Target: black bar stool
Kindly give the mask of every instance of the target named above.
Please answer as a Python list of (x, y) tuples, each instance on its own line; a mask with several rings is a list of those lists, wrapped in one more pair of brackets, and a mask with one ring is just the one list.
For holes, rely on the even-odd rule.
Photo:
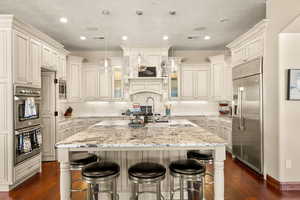
[[(142, 162), (134, 165), (129, 168), (128, 171), (130, 181), (133, 183), (133, 188), (131, 200), (138, 200), (139, 195), (143, 193), (156, 193), (156, 200), (166, 199), (162, 196), (161, 189), (161, 181), (165, 179), (166, 169), (163, 165), (157, 163), (147, 162)], [(139, 185), (141, 184), (156, 184), (156, 192), (144, 191), (139, 191)]]
[[(170, 200), (173, 200), (175, 192), (179, 190), (180, 192), (180, 200), (184, 200), (184, 190), (186, 189), (190, 191), (194, 191), (199, 193), (200, 199), (203, 199), (204, 182), (204, 178), (205, 172), (206, 171), (205, 166), (194, 160), (188, 159), (186, 160), (180, 160), (172, 162), (169, 166), (171, 176), (170, 193)], [(201, 183), (201, 190), (199, 189), (186, 188), (184, 187), (184, 183), (185, 181), (193, 183), (198, 182), (196, 183)], [(180, 184), (179, 188), (175, 188), (174, 185), (174, 180), (175, 178), (179, 178), (179, 182)]]
[[(117, 163), (106, 161), (103, 161), (99, 162), (95, 162), (90, 164), (86, 166), (82, 169), (82, 175), (83, 179), (88, 185), (88, 197), (92, 199), (93, 200), (98, 200), (98, 194), (101, 192), (110, 194), (112, 200), (118, 200), (119, 198), (118, 194), (117, 193), (117, 185), (116, 180), (120, 173), (120, 167)], [(100, 190), (99, 187), (100, 184), (104, 184), (106, 183), (110, 183), (110, 189), (106, 190)]]
[[(213, 156), (212, 151), (204, 151), (192, 150), (187, 152), (187, 158), (189, 159), (193, 159), (197, 161), (206, 166), (207, 169), (208, 165), (212, 165), (214, 161), (214, 160)], [(214, 177), (213, 173), (207, 171), (205, 175), (207, 175), (213, 178)], [(213, 183), (212, 181), (210, 184)]]
[(82, 181), (82, 177), (81, 177), (78, 179), (73, 179), (72, 172), (73, 171), (81, 171), (83, 167), (87, 165), (88, 164), (95, 162), (99, 159), (98, 158), (96, 155), (84, 152), (77, 152), (71, 154), (70, 164), (71, 176), (71, 192), (81, 192), (87, 190), (85, 189), (77, 189), (73, 188), (73, 183)]

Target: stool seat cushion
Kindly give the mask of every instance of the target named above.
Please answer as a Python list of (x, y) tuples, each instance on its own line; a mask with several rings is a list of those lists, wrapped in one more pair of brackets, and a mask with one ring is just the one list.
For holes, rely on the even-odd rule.
[(102, 178), (114, 175), (119, 174), (120, 170), (120, 166), (116, 163), (107, 161), (99, 161), (101, 162), (96, 162), (89, 164), (82, 169), (82, 176), (92, 178)]
[(142, 163), (138, 163), (130, 167), (128, 170), (129, 175), (140, 179), (152, 179), (157, 178), (166, 174), (166, 168), (162, 165), (157, 163), (147, 162), (140, 162)]
[(172, 162), (169, 166), (170, 171), (173, 172), (184, 175), (196, 175), (201, 174), (205, 172), (205, 166), (201, 165), (201, 164), (194, 160), (187, 159), (185, 160), (180, 160)]
[(93, 162), (96, 162), (98, 158), (96, 155), (87, 153), (75, 153), (71, 155), (71, 159), (70, 164), (74, 166), (74, 165), (76, 166), (78, 165), (83, 166)]
[(188, 151), (187, 154), (187, 158), (190, 159), (202, 160), (206, 161), (213, 160), (213, 157), (212, 152), (202, 152), (195, 150), (190, 150), (192, 151)]

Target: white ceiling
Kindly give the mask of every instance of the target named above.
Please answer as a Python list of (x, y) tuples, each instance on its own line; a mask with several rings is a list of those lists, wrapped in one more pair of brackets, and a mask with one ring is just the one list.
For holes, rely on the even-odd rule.
[[(177, 49), (186, 50), (208, 50), (223, 49), (225, 45), (241, 34), (245, 32), (254, 25), (265, 17), (265, 0), (0, 0), (0, 14), (13, 14), (20, 19), (36, 27), (65, 45), (68, 50), (103, 50), (106, 43), (102, 40), (94, 40), (93, 37), (106, 35), (109, 50), (118, 49), (123, 42), (125, 46), (141, 47), (159, 47), (171, 45)], [(67, 17), (69, 21), (66, 25), (59, 22), (60, 17)], [(111, 15), (102, 15), (102, 9), (108, 9)], [(144, 14), (138, 17), (135, 12), (139, 9), (143, 10)], [(199, 39), (193, 40), (188, 40), (187, 36), (199, 36)], [(121, 39), (122, 35), (128, 35), (128, 40), (124, 43)], [(202, 39), (204, 35), (210, 35), (212, 39), (208, 41)], [(169, 15), (169, 10), (176, 10), (177, 14), (174, 16)], [(162, 39), (163, 35), (169, 35), (169, 41), (163, 41)], [(221, 18), (229, 18), (228, 22), (223, 23), (219, 22)], [(206, 27), (205, 31), (194, 31), (198, 27)], [(86, 36), (88, 40), (82, 41), (78, 38), (82, 35)], [(87, 30), (96, 27), (100, 30)]]

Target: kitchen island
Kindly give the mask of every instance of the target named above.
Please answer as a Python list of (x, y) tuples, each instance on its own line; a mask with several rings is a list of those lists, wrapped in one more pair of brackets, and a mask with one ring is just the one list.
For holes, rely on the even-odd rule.
[[(78, 133), (56, 144), (58, 152), (58, 159), (60, 163), (60, 192), (61, 200), (70, 200), (70, 166), (69, 164), (70, 152), (75, 151), (80, 151), (99, 152), (102, 159), (107, 159), (112, 160), (120, 164), (121, 168), (121, 174), (119, 178), (118, 189), (120, 196), (120, 200), (127, 199), (125, 193), (129, 194), (129, 182), (127, 176), (127, 168), (134, 163), (147, 160), (162, 163), (167, 167), (171, 161), (184, 157), (187, 150), (214, 150), (214, 173), (215, 177), (214, 192), (214, 200), (224, 200), (224, 171), (225, 149), (226, 142), (215, 134), (211, 133), (204, 129), (193, 124), (186, 120), (172, 120), (168, 123), (163, 123), (149, 124), (142, 128), (129, 128), (126, 121), (119, 120), (117, 121), (106, 121), (92, 126), (86, 130)], [(163, 188), (168, 191), (168, 177), (164, 182)]]

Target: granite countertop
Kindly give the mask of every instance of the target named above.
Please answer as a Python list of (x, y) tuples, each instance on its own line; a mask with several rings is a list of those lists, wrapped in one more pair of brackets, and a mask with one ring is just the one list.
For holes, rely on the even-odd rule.
[(115, 126), (105, 126), (97, 124), (62, 141), (56, 144), (56, 148), (100, 148), (116, 150), (117, 149), (137, 149), (150, 148), (154, 150), (161, 148), (186, 148), (223, 146), (226, 145), (226, 141), (214, 134), (200, 127), (190, 126), (185, 126), (186, 122), (177, 120), (177, 123), (173, 123), (173, 125), (168, 124), (164, 126), (151, 126), (140, 128), (130, 128), (127, 126), (119, 125), (121, 120), (116, 120), (120, 122), (111, 122), (111, 124), (115, 123)]

